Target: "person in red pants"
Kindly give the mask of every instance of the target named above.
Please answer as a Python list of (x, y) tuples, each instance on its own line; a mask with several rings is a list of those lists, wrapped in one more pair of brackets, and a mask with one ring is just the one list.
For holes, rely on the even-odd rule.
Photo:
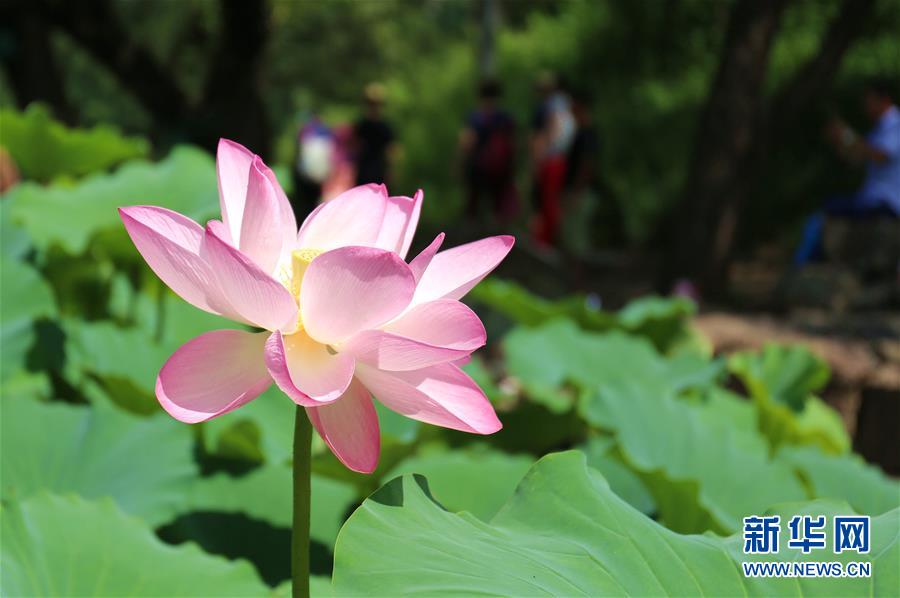
[(563, 91), (554, 75), (547, 73), (539, 77), (537, 89), (541, 99), (532, 124), (534, 131), (531, 144), (532, 158), (535, 170), (534, 193), (539, 213), (535, 233), (538, 242), (548, 245), (555, 245), (562, 218), (562, 199), (566, 178), (567, 161), (566, 156), (575, 137), (576, 125), (569, 98)]

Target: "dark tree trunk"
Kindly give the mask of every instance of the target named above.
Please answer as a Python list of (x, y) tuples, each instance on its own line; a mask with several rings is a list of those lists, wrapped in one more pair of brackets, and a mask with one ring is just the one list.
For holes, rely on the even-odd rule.
[(23, 109), (33, 101), (41, 101), (51, 106), (57, 118), (69, 124), (74, 124), (76, 116), (66, 97), (62, 79), (57, 66), (50, 39), (51, 28), (30, 3), (22, 2), (7, 2), (0, 5), (0, 19), (11, 43), (2, 57), (17, 104)]
[(146, 48), (136, 43), (129, 37), (110, 0), (96, 0), (89, 2), (40, 2), (45, 18), (57, 25), (89, 53), (99, 63), (108, 69), (125, 89), (132, 93), (152, 116), (157, 129), (177, 129), (184, 125), (187, 114), (187, 99), (175, 81)]
[(753, 155), (755, 139), (762, 118), (764, 97), (763, 88), (767, 69), (769, 52), (787, 0), (739, 0), (731, 13), (720, 64), (704, 109), (694, 146), (695, 150), (679, 212), (670, 232), (672, 261), (667, 265), (666, 283), (684, 275), (698, 282), (705, 292), (714, 294), (721, 290), (728, 258), (735, 233), (737, 216), (747, 190), (746, 178)]
[(675, 277), (686, 276), (699, 281), (704, 289), (715, 294), (723, 289), (737, 233), (737, 223), (745, 200), (762, 168), (770, 139), (780, 130), (791, 125), (802, 111), (830, 87), (846, 52), (862, 32), (873, 11), (875, 0), (844, 0), (839, 13), (832, 22), (816, 54), (775, 95), (767, 105), (763, 105), (762, 90), (769, 48), (786, 0), (742, 1), (733, 10), (724, 55), (701, 122), (694, 158), (681, 204), (682, 219), (670, 234), (671, 259), (667, 264), (664, 282), (667, 286)]
[(270, 157), (271, 145), (271, 132), (266, 108), (262, 95), (261, 68), (269, 33), (267, 4), (262, 0), (221, 0), (223, 28), (217, 49), (211, 60), (211, 65), (200, 108), (194, 118), (197, 127), (193, 135), (202, 146), (214, 148), (219, 138), (224, 137), (238, 141), (265, 158)]
[[(214, 151), (219, 137), (228, 137), (243, 143), (259, 154), (268, 157), (271, 147), (271, 134), (260, 82), (261, 64), (268, 36), (268, 12), (265, 0), (221, 0), (223, 28), (217, 50), (210, 58), (209, 74), (200, 101), (193, 106), (175, 80), (149, 50), (130, 37), (111, 0), (94, 0), (84, 3), (55, 0), (35, 0), (30, 4), (37, 24), (45, 34), (53, 27), (58, 27), (89, 53), (93, 59), (110, 71), (124, 89), (131, 93), (152, 117), (154, 126), (151, 136), (158, 141), (187, 140)], [(29, 65), (28, 73), (40, 83), (45, 79), (55, 82), (61, 80)]]

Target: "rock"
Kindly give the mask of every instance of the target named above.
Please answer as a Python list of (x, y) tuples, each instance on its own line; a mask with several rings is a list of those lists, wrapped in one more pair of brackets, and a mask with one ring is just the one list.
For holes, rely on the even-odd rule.
[(784, 304), (789, 307), (810, 307), (821, 308), (837, 311), (845, 311), (857, 302), (862, 294), (862, 286), (857, 276), (847, 267), (827, 263), (822, 264), (812, 264), (788, 274), (783, 282), (781, 293)]
[(898, 264), (900, 260), (900, 219), (878, 218), (852, 220), (841, 218), (828, 218), (825, 223), (823, 233), (823, 243), (826, 259), (830, 262), (840, 264), (865, 277), (886, 277), (896, 280)]

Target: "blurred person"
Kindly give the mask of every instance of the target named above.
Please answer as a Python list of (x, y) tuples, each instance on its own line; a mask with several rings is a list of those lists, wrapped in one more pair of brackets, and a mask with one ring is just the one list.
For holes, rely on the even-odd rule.
[(20, 174), (18, 168), (14, 159), (5, 148), (0, 147), (0, 194), (4, 193), (18, 183), (20, 179)]
[(354, 186), (356, 178), (356, 170), (353, 158), (352, 148), (353, 136), (353, 127), (349, 123), (333, 128), (334, 145), (331, 160), (331, 170), (329, 175), (322, 185), (322, 201), (328, 201)]
[(356, 184), (388, 183), (390, 163), (394, 148), (394, 133), (392, 128), (385, 120), (382, 113), (386, 94), (383, 86), (378, 83), (370, 83), (364, 89), (364, 115), (355, 123), (353, 133), (356, 167)]
[(295, 215), (299, 221), (317, 205), (323, 194), (323, 184), (331, 174), (335, 141), (331, 131), (316, 114), (311, 114), (298, 131), (297, 140), (297, 160), (294, 170), (294, 190), (292, 204)]
[(556, 241), (562, 215), (562, 195), (566, 178), (566, 157), (575, 136), (576, 126), (569, 99), (560, 86), (557, 77), (551, 73), (543, 73), (538, 79), (536, 87), (539, 97), (539, 103), (534, 115), (531, 145), (532, 161), (534, 169), (534, 193), (539, 213), (536, 230), (537, 241), (546, 245), (553, 245)]
[(826, 216), (855, 219), (900, 217), (900, 110), (896, 104), (891, 81), (876, 79), (866, 85), (862, 98), (863, 110), (874, 126), (865, 136), (860, 136), (840, 118), (832, 118), (826, 127), (826, 138), (836, 150), (841, 158), (852, 164), (865, 166), (865, 177), (861, 187), (853, 194), (832, 196), (825, 204), (823, 210), (809, 217), (804, 227), (800, 245), (794, 256), (794, 265), (802, 266), (821, 254), (822, 230)]
[(460, 135), (459, 145), (464, 164), (467, 193), (467, 216), (471, 219), (479, 218), (482, 199), (487, 198), (491, 212), (497, 222), (507, 223), (517, 214), (518, 204), (514, 178), (515, 172), (515, 124), (511, 115), (497, 105), (503, 93), (500, 84), (493, 80), (485, 80), (479, 87), (478, 107), (468, 116), (465, 128)]

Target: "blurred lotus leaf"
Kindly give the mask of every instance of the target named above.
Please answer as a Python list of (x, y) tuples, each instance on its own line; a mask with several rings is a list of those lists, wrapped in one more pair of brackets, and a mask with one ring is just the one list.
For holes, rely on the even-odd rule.
[(831, 375), (826, 363), (804, 347), (767, 344), (761, 352), (745, 352), (733, 354), (728, 360), (728, 368), (743, 384), (752, 398), (763, 401), (768, 400), (785, 405), (797, 412), (802, 411), (804, 403), (810, 395), (824, 387)]
[(0, 120), (3, 124), (2, 146), (6, 148), (25, 178), (45, 183), (60, 177), (78, 177), (100, 171), (130, 159), (147, 157), (149, 150), (149, 143), (141, 137), (124, 137), (113, 127), (102, 125), (90, 129), (70, 128), (52, 118), (47, 107), (38, 103), (31, 103), (23, 113), (8, 108), (0, 110)]
[[(600, 334), (581, 330), (571, 320), (556, 319), (534, 328), (519, 327), (511, 331), (502, 341), (508, 372), (519, 379), (526, 391), (530, 388), (545, 389), (559, 388), (567, 382), (576, 384), (592, 393), (596, 386), (614, 380), (640, 380), (663, 387), (675, 393), (691, 388), (703, 388), (713, 383), (722, 372), (722, 364), (716, 360), (710, 361), (694, 354), (685, 354), (669, 359), (661, 357), (648, 341), (616, 331)], [(539, 400), (547, 394), (535, 393), (532, 398)], [(547, 405), (551, 410), (556, 406), (551, 403)]]
[(827, 364), (804, 347), (768, 344), (761, 352), (744, 352), (732, 354), (728, 361), (728, 368), (741, 382), (759, 410), (759, 428), (768, 438), (774, 450), (784, 444), (816, 444), (828, 452), (843, 453), (850, 449), (850, 439), (838, 414), (815, 397), (813, 393), (823, 388), (829, 379), (830, 373)]
[(575, 321), (582, 327), (592, 330), (607, 330), (616, 326), (615, 316), (592, 307), (584, 295), (574, 295), (555, 301), (542, 298), (530, 292), (517, 283), (489, 277), (472, 290), (470, 296), (473, 300), (484, 304), (504, 314), (517, 323), (527, 326), (535, 326), (555, 318), (567, 318)]
[(696, 305), (690, 300), (680, 297), (665, 298), (656, 296), (646, 296), (631, 301), (616, 314), (619, 325), (627, 331), (650, 340), (658, 350), (665, 352), (679, 343), (687, 340), (690, 335), (689, 318), (696, 313)]
[(96, 173), (74, 184), (56, 184), (46, 187), (33, 183), (22, 183), (12, 189), (5, 200), (11, 203), (8, 214), (12, 221), (25, 229), (35, 247), (43, 252), (54, 243), (71, 255), (83, 255), (91, 240), (99, 237), (106, 252), (129, 262), (137, 262), (140, 258), (128, 239), (117, 213), (117, 207), (139, 204), (152, 204), (175, 210), (201, 222), (217, 214), (219, 209), (214, 161), (208, 153), (196, 148), (183, 146), (174, 148), (167, 158), (157, 163), (140, 160), (128, 162), (111, 174)]
[(801, 412), (797, 413), (784, 405), (765, 400), (757, 402), (760, 430), (769, 440), (772, 447), (776, 449), (786, 444), (813, 444), (825, 451), (834, 454), (843, 454), (851, 449), (851, 441), (840, 415), (836, 411), (814, 396), (809, 396), (806, 401)]

